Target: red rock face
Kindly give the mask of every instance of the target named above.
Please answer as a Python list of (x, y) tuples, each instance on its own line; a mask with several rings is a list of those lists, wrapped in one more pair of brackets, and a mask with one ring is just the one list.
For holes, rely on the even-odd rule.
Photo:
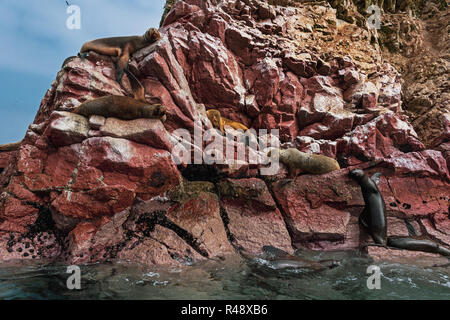
[[(52, 258), (79, 263), (121, 259), (148, 264), (188, 264), (241, 251), (259, 253), (263, 245), (272, 245), (290, 252), (296, 247), (319, 249), (357, 248), (372, 240), (357, 223), (364, 205), (359, 185), (346, 176), (351, 168), (366, 168), (369, 173), (383, 172), (379, 188), (386, 202), (390, 235), (408, 235), (407, 221), (418, 234), (449, 246), (450, 149), (444, 135), (436, 150), (427, 150), (401, 110), (401, 78), (390, 64), (382, 64), (380, 54), (371, 48), (370, 37), (362, 41), (364, 48), (354, 49), (347, 55), (332, 51), (319, 52), (313, 44), (327, 37), (345, 37), (345, 27), (337, 27), (335, 10), (323, 6), (275, 7), (255, 1), (232, 1), (227, 5), (217, 5), (211, 0), (179, 0), (163, 22), (162, 40), (133, 54), (130, 68), (145, 86), (148, 102), (165, 105), (168, 121), (153, 119), (120, 120), (95, 116), (88, 118), (70, 112), (84, 101), (107, 95), (132, 95), (126, 76), (123, 89), (115, 80), (115, 65), (111, 58), (93, 53), (83, 61), (76, 57), (64, 65), (46, 94), (19, 150), (11, 153), (0, 153), (0, 260)], [(248, 155), (237, 164), (207, 165), (176, 165), (170, 153), (174, 147), (173, 131), (182, 128), (193, 133), (195, 120), (203, 130), (212, 128), (204, 110), (219, 109), (223, 116), (254, 129), (278, 129), (284, 147), (295, 147), (305, 152), (327, 155), (338, 160), (343, 169), (324, 175), (301, 175), (292, 181), (284, 180), (287, 172), (284, 167), (272, 177), (261, 176), (261, 166), (250, 162)], [(212, 147), (212, 139), (206, 139), (201, 147)], [(231, 143), (221, 136), (219, 144)], [(313, 30), (319, 24), (322, 31)], [(243, 143), (233, 142), (238, 148)]]
[(4, 153), (0, 153), (0, 170), (2, 170), (3, 171), (8, 165), (10, 161), (10, 158), (12, 154), (12, 152), (2, 152)]

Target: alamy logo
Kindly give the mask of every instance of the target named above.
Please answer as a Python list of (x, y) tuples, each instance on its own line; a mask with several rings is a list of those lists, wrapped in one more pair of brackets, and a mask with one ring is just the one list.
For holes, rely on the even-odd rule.
[(75, 289), (80, 290), (81, 288), (81, 270), (79, 266), (73, 265), (72, 266), (68, 266), (67, 269), (66, 273), (68, 273), (72, 274), (67, 280), (66, 284), (68, 289), (70, 290), (74, 290)]
[(371, 290), (376, 289), (381, 289), (381, 272), (380, 267), (373, 265), (372, 265), (367, 268), (367, 274), (371, 274), (372, 275), (368, 277), (367, 282), (367, 288)]
[[(227, 130), (224, 138), (216, 129), (202, 130), (202, 126), (195, 121), (194, 130), (194, 138), (187, 129), (177, 129), (171, 134), (174, 141), (174, 146), (172, 150), (172, 159), (177, 165), (184, 164), (200, 164), (239, 165), (243, 164), (258, 165), (263, 165), (260, 169), (260, 175), (272, 175), (277, 174), (279, 167), (279, 163), (278, 152), (272, 152), (269, 158), (267, 155), (272, 148), (278, 149), (280, 146), (278, 129), (272, 129), (269, 134), (267, 129), (256, 130), (250, 129), (245, 132), (242, 130)], [(206, 142), (206, 146), (203, 151), (204, 142)]]
[(66, 11), (68, 15), (69, 13), (70, 15), (66, 21), (66, 25), (69, 30), (77, 30), (81, 29), (81, 10), (79, 6), (75, 5), (69, 5)]

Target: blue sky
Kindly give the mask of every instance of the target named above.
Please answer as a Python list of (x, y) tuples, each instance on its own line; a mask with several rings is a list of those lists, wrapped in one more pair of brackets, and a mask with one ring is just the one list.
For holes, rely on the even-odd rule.
[(66, 26), (66, 21), (70, 15), (66, 13), (67, 5), (65, 0), (0, 0), (0, 38), (2, 42), (0, 49), (0, 86), (1, 90), (0, 101), (1, 114), (0, 119), (0, 144), (18, 141), (22, 139), (30, 123), (32, 123), (41, 101), (50, 86), (66, 57), (76, 55), (84, 42), (93, 39), (112, 36), (141, 35), (150, 27), (158, 27), (163, 10), (165, 0), (68, 0), (69, 4), (79, 6), (81, 10), (81, 30), (69, 30)]

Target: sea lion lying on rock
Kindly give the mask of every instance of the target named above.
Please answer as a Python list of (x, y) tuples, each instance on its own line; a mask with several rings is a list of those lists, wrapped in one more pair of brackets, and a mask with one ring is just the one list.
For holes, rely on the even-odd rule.
[(211, 122), (213, 126), (214, 127), (219, 129), (223, 135), (225, 134), (224, 127), (228, 126), (236, 130), (241, 130), (246, 131), (249, 129), (244, 125), (242, 124), (226, 118), (222, 117), (219, 111), (215, 109), (211, 109), (206, 112), (208, 118)]
[(287, 167), (289, 171), (289, 178), (295, 178), (300, 172), (304, 171), (308, 173), (315, 174), (323, 174), (331, 172), (336, 170), (340, 170), (340, 166), (338, 162), (334, 159), (326, 156), (313, 154), (308, 154), (300, 151), (294, 148), (283, 149), (279, 149), (271, 148), (267, 155), (270, 158), (274, 156), (274, 152), (278, 152), (279, 161)]
[(152, 104), (131, 98), (131, 97), (111, 95), (87, 101), (83, 103), (74, 110), (75, 113), (88, 117), (92, 115), (100, 115), (106, 118), (112, 117), (124, 120), (132, 120), (140, 118), (161, 118), (164, 122), (165, 118), (165, 107), (158, 104)]
[(92, 115), (100, 115), (106, 117), (104, 118), (112, 117), (124, 120), (132, 120), (140, 118), (159, 118), (164, 122), (166, 118), (165, 109), (162, 105), (156, 104), (149, 104), (145, 98), (145, 89), (141, 83), (132, 73), (127, 70), (125, 70), (128, 76), (134, 94), (134, 98), (123, 96), (111, 95), (87, 101), (83, 103), (73, 111), (76, 113), (88, 117)]
[(117, 80), (120, 84), (124, 71), (127, 67), (131, 55), (135, 52), (161, 39), (161, 36), (159, 32), (156, 28), (149, 28), (143, 36), (134, 36), (114, 37), (97, 39), (84, 43), (79, 54), (82, 59), (86, 57), (89, 51), (93, 51), (103, 55), (118, 57), (117, 68)]

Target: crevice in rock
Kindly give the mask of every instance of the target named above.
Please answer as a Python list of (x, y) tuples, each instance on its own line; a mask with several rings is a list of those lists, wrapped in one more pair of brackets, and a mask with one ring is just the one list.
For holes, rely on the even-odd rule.
[[(30, 244), (37, 246), (39, 246), (38, 241), (42, 245), (41, 237), (42, 233), (47, 233), (50, 235), (54, 236), (55, 243), (46, 246), (46, 248), (42, 248), (38, 250), (37, 255), (41, 255), (42, 250), (49, 249), (53, 249), (55, 245), (61, 247), (63, 253), (65, 246), (65, 237), (63, 233), (56, 228), (50, 209), (47, 207), (41, 206), (34, 204), (33, 206), (39, 210), (37, 220), (31, 225), (27, 227), (28, 231), (20, 236), (16, 243), (19, 243), (23, 241), (23, 239), (28, 239)], [(44, 239), (46, 239), (47, 235), (44, 235)], [(26, 246), (26, 241), (24, 242)]]
[(44, 231), (52, 232), (56, 234), (56, 229), (54, 220), (53, 220), (51, 212), (49, 208), (45, 207), (38, 207), (39, 211), (37, 220), (34, 224), (28, 227), (28, 231), (27, 236), (33, 236), (40, 232), (46, 232)]
[(189, 181), (206, 181), (214, 183), (214, 184), (227, 176), (220, 171), (217, 167), (213, 165), (199, 164), (190, 164), (185, 168), (181, 170), (182, 176)]
[[(434, 241), (442, 245), (447, 246), (448, 246), (448, 244), (432, 234), (429, 233), (423, 223), (421, 219), (417, 221), (420, 227), (421, 232), (422, 234), (427, 236), (433, 240)], [(429, 220), (432, 225), (433, 228), (435, 228), (434, 223), (430, 220), (431, 219), (425, 218)], [(435, 229), (437, 231), (435, 232), (441, 233), (439, 230)]]
[(398, 203), (396, 204), (401, 204), (401, 201), (396, 197), (391, 185), (388, 177), (386, 177), (386, 179), (387, 185), (392, 194), (392, 195), (396, 201)]
[(235, 244), (235, 238), (229, 229), (228, 224), (229, 226), (229, 218), (227, 213), (221, 202), (220, 193), (215, 183), (214, 185), (214, 191), (217, 196), (218, 200), (220, 215), (221, 218), (226, 232), (227, 238), (232, 247), (236, 250), (235, 251), (239, 253), (242, 249), (242, 248)]
[(345, 211), (353, 207), (361, 207), (363, 206), (356, 205), (352, 206), (348, 205), (345, 201), (323, 201), (322, 204), (337, 210), (344, 211)]
[[(418, 192), (423, 203), (426, 203), (427, 202), (425, 198), (423, 197), (422, 192)], [(417, 182), (417, 178), (416, 176), (412, 176), (414, 177), (414, 180), (417, 190), (421, 190), (420, 189)]]
[(267, 187), (276, 205), (282, 216), (285, 225), (291, 240), (291, 245), (294, 249), (295, 248), (294, 241), (294, 233), (291, 227), (290, 228), (291, 224), (289, 224), (289, 218), (287, 214), (278, 200), (270, 184), (263, 180)]
[(417, 233), (413, 225), (406, 219), (404, 219), (404, 222), (408, 231), (408, 235), (411, 236), (417, 236)]
[(151, 213), (147, 213), (141, 216), (137, 219), (136, 224), (140, 225), (144, 225), (148, 226), (143, 230), (143, 235), (146, 237), (152, 238), (151, 233), (154, 231), (155, 225), (159, 225), (173, 231), (190, 246), (202, 256), (208, 258), (209, 256), (205, 250), (201, 248), (197, 238), (194, 237), (191, 233), (184, 229), (179, 226), (170, 220), (165, 216), (166, 212), (162, 211), (156, 211)]
[(169, 229), (173, 231), (181, 238), (186, 242), (200, 254), (208, 259), (209, 255), (204, 249), (200, 248), (200, 244), (198, 243), (198, 239), (196, 238), (190, 233), (184, 229), (175, 224), (175, 223), (164, 217), (163, 223), (161, 224), (160, 225)]

